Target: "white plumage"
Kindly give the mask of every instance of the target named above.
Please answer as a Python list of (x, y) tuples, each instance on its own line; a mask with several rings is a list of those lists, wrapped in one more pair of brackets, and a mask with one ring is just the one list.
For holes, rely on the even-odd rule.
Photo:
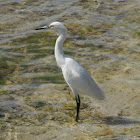
[(67, 34), (67, 29), (62, 23), (58, 22), (54, 22), (49, 25), (49, 26), (50, 27), (46, 26), (39, 28), (40, 29), (51, 28), (58, 31), (59, 32), (59, 36), (56, 41), (55, 46), (55, 56), (57, 64), (62, 70), (63, 75), (65, 80), (71, 89), (72, 91), (75, 95), (77, 106), (77, 112), (76, 121), (78, 121), (79, 108), (80, 104), (80, 99), (79, 94), (87, 95), (91, 97), (94, 97), (98, 99), (102, 100), (105, 98), (105, 94), (103, 91), (96, 83), (84, 68), (77, 62), (72, 58), (65, 56), (62, 49), (62, 46)]
[(103, 100), (105, 98), (105, 94), (102, 90), (95, 82), (84, 68), (78, 63), (73, 59), (71, 58), (65, 58), (65, 64), (62, 68), (63, 75), (65, 80), (75, 94), (80, 94), (87, 95), (91, 97), (96, 97), (98, 99)]

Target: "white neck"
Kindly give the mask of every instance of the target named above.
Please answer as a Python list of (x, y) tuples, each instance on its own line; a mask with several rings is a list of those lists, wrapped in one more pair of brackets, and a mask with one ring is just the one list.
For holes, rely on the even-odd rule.
[(65, 41), (66, 36), (66, 32), (61, 32), (59, 36), (56, 41), (55, 46), (55, 55), (56, 61), (58, 66), (62, 68), (65, 63), (65, 57), (64, 53), (62, 49), (63, 42)]

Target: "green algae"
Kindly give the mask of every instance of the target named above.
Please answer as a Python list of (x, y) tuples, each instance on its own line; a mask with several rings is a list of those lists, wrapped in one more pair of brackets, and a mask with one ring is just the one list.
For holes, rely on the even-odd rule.
[(16, 2), (10, 2), (12, 3), (9, 2), (5, 4), (2, 5), (5, 6), (16, 6), (14, 7), (18, 6), (16, 7), (20, 6), (23, 6), (23, 4)]
[(47, 82), (54, 83), (64, 83), (63, 76), (61, 75), (50, 76), (48, 75), (45, 75), (41, 76), (32, 78), (32, 81), (37, 82), (35, 81), (45, 83), (45, 82), (49, 83)]
[(67, 24), (68, 30), (69, 28), (69, 33), (72, 35), (76, 35), (80, 36), (81, 39), (85, 39), (89, 37), (91, 36), (89, 35), (100, 35), (105, 31), (100, 30), (103, 29), (108, 29), (113, 27), (113, 24), (109, 24), (101, 23), (95, 26), (90, 25), (86, 25), (74, 23), (69, 23), (71, 24)]
[(2, 85), (6, 83), (7, 80), (10, 80), (10, 77), (9, 77), (11, 74), (11, 72), (12, 74), (16, 67), (15, 65), (11, 65), (6, 62), (4, 57), (3, 57), (0, 62), (0, 75), (1, 81), (0, 79), (0, 84), (2, 84)]
[(133, 33), (133, 37), (135, 37), (140, 38), (140, 31), (137, 31)]
[(101, 1), (99, 0), (83, 0), (76, 2), (71, 5), (74, 6), (82, 6), (83, 9), (86, 10), (84, 9), (93, 10), (99, 7), (101, 3)]
[[(9, 59), (9, 61), (14, 62), (14, 61), (19, 65), (8, 65), (6, 62), (2, 61), (1, 61), (0, 65), (2, 69), (0, 70), (2, 71), (1, 75), (3, 75), (3, 79), (1, 82), (3, 83), (10, 84), (10, 81), (14, 81), (14, 83), (23, 83), (23, 82), (27, 83), (32, 81), (33, 82), (46, 82), (59, 83), (63, 83), (63, 79), (61, 75), (52, 76), (46, 75), (30, 78), (19, 78), (19, 80), (16, 80), (20, 74), (17, 73), (17, 71), (21, 71), (26, 68), (26, 72), (30, 71), (31, 68), (33, 68), (29, 65), (23, 65), (19, 63), (30, 60), (36, 61), (38, 58), (42, 58), (48, 55), (53, 55), (54, 53), (53, 47), (52, 49), (47, 49), (46, 51), (46, 48), (42, 49), (39, 49), (45, 46), (50, 46), (54, 45), (54, 42), (56, 39), (56, 37), (47, 37), (51, 34), (46, 32), (47, 33), (36, 33), (28, 36), (15, 39), (11, 41), (8, 45), (12, 45), (13, 46), (23, 44), (27, 46), (21, 48), (17, 48), (9, 49), (10, 52), (19, 53), (21, 53), (26, 54), (22, 56), (17, 56), (16, 55), (17, 59)], [(56, 70), (56, 67), (52, 66), (52, 68), (48, 67), (45, 68), (45, 71), (50, 70), (48, 71), (53, 72), (58, 71), (58, 67)], [(43, 44), (41, 45), (36, 45), (38, 44)], [(35, 71), (40, 71), (36, 69)], [(53, 42), (52, 40), (53, 38), (54, 40)], [(31, 54), (30, 55), (26, 55), (27, 54)], [(5, 60), (4, 57), (3, 59)], [(3, 70), (5, 69), (6, 71)]]
[[(43, 43), (41, 44), (48, 43), (52, 43), (49, 45), (52, 46), (51, 44), (53, 44), (55, 41), (54, 36), (53, 38), (51, 37), (50, 39), (49, 35), (52, 33), (48, 32), (38, 32), (40, 33), (36, 33), (23, 37), (21, 37), (16, 39), (10, 40), (12, 41), (11, 44), (12, 45), (26, 44), (30, 44), (31, 46), (32, 42), (34, 44), (36, 44), (41, 43), (39, 44)], [(30, 49), (30, 46), (29, 47)]]

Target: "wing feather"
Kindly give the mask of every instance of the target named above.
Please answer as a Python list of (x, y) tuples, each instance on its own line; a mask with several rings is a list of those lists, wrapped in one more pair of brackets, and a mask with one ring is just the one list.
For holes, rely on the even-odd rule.
[(64, 78), (72, 90), (73, 91), (77, 92), (78, 94), (82, 94), (87, 95), (92, 97), (96, 97), (97, 99), (101, 99), (101, 100), (105, 98), (105, 93), (103, 91), (96, 83), (84, 68), (78, 63), (73, 59), (71, 58), (67, 58), (65, 67), (62, 68)]

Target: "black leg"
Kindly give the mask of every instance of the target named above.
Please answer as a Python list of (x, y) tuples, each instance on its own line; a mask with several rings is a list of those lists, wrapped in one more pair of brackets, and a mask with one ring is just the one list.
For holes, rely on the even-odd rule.
[(78, 123), (79, 115), (80, 103), (80, 98), (78, 93), (76, 96), (75, 94), (75, 97), (77, 105), (77, 111), (76, 120)]

